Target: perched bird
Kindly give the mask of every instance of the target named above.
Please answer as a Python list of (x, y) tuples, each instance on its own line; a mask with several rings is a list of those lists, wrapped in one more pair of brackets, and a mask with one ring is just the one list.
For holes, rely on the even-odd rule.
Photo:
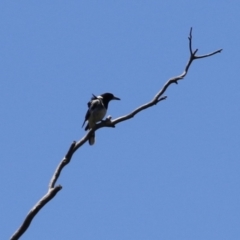
[[(85, 116), (85, 119), (82, 126), (82, 128), (87, 120), (89, 122), (85, 128), (86, 131), (94, 127), (96, 123), (102, 120), (106, 114), (109, 102), (112, 100), (120, 100), (120, 98), (116, 97), (111, 93), (104, 93), (99, 96), (95, 96), (95, 94), (88, 103), (88, 110)], [(90, 136), (89, 140), (89, 144), (92, 145), (94, 144), (95, 140), (95, 133), (94, 133)]]

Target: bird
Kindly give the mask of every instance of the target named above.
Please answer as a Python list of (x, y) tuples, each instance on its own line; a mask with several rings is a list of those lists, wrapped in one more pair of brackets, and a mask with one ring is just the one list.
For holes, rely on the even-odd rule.
[[(82, 128), (87, 120), (88, 122), (85, 128), (85, 131), (92, 129), (96, 124), (98, 122), (102, 120), (106, 114), (108, 107), (109, 102), (112, 100), (120, 100), (120, 98), (116, 97), (111, 93), (105, 93), (98, 96), (96, 96), (93, 94), (92, 93), (93, 96), (89, 102), (87, 103), (88, 109), (86, 113), (84, 121), (82, 125)], [(92, 145), (95, 143), (95, 133), (93, 132), (91, 136), (89, 138), (89, 144)]]

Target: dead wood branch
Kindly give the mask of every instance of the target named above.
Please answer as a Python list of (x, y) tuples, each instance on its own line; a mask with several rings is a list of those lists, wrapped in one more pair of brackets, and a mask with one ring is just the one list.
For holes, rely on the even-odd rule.
[(47, 194), (41, 199), (40, 199), (27, 215), (25, 219), (19, 229), (15, 232), (11, 238), (11, 240), (15, 240), (19, 239), (22, 235), (28, 228), (30, 225), (32, 220), (45, 204), (46, 204), (63, 188), (60, 186), (55, 186), (56, 183), (64, 167), (70, 162), (73, 155), (75, 151), (81, 147), (89, 138), (91, 136), (92, 132), (104, 127), (115, 127), (115, 125), (119, 123), (130, 119), (134, 117), (138, 113), (152, 106), (157, 104), (161, 101), (166, 99), (167, 97), (163, 95), (170, 85), (174, 83), (178, 85), (178, 81), (183, 79), (187, 75), (189, 68), (194, 60), (200, 59), (212, 56), (222, 51), (222, 49), (203, 55), (199, 55), (201, 56), (196, 55), (198, 49), (192, 51), (192, 29), (191, 27), (190, 32), (188, 39), (189, 39), (189, 46), (190, 56), (183, 73), (178, 76), (171, 78), (167, 81), (163, 87), (154, 97), (151, 101), (137, 108), (130, 113), (124, 116), (119, 117), (113, 120), (110, 118), (96, 125), (94, 129), (92, 129), (81, 139), (77, 142), (74, 141), (71, 145), (67, 153), (60, 163), (57, 167), (50, 182)]

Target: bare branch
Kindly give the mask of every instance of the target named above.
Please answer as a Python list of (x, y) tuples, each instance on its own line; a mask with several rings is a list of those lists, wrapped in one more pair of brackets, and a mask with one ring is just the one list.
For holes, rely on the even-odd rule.
[[(189, 39), (189, 46), (190, 56), (183, 73), (178, 76), (171, 78), (167, 81), (163, 87), (155, 96), (151, 101), (138, 107), (130, 113), (124, 116), (119, 117), (113, 120), (112, 121), (110, 116), (105, 120), (96, 125), (93, 129), (90, 129), (84, 137), (77, 142), (74, 141), (71, 145), (67, 153), (60, 163), (57, 167), (55, 171), (49, 184), (49, 188), (47, 194), (41, 199), (38, 202), (31, 210), (26, 217), (23, 223), (20, 227), (14, 234), (11, 238), (11, 240), (15, 240), (20, 238), (22, 234), (26, 231), (30, 224), (32, 220), (41, 208), (53, 198), (62, 188), (61, 186), (54, 187), (60, 175), (62, 170), (70, 161), (75, 151), (83, 145), (89, 139), (93, 132), (101, 128), (106, 127), (115, 127), (115, 125), (119, 123), (130, 119), (134, 117), (138, 113), (148, 108), (158, 104), (160, 101), (164, 100), (168, 97), (163, 95), (170, 85), (174, 83), (178, 85), (178, 81), (183, 79), (187, 75), (189, 68), (194, 60), (209, 57), (221, 52), (222, 49), (204, 55), (196, 56), (198, 49), (192, 51), (192, 29), (191, 27), (188, 39)], [(95, 95), (92, 96), (95, 97)]]
[(69, 163), (74, 152), (73, 151), (76, 144), (75, 140), (71, 145), (67, 153), (58, 166), (50, 182), (49, 187), (50, 189), (53, 188), (63, 168)]
[(192, 55), (193, 54), (192, 51), (192, 26), (190, 29), (189, 38), (188, 36), (189, 42), (189, 46), (190, 54)]
[(204, 58), (209, 57), (218, 53), (222, 53), (220, 52), (224, 49), (220, 49), (218, 50), (213, 52), (205, 55), (199, 56), (195, 56), (196, 59)]
[(35, 216), (41, 209), (46, 204), (63, 188), (61, 186), (57, 186), (57, 187), (49, 189), (49, 190), (45, 196), (41, 199), (38, 202), (30, 211), (26, 217), (23, 223), (20, 228), (16, 231), (10, 239), (11, 240), (15, 240), (19, 239), (22, 235), (28, 228), (31, 223), (31, 222)]
[[(127, 115), (120, 117), (112, 121), (111, 124), (115, 125), (120, 122), (125, 121), (133, 117), (138, 113), (143, 110), (157, 104), (160, 100), (164, 100), (166, 97), (163, 99), (160, 98), (171, 84), (175, 83), (177, 84), (179, 80), (182, 80), (187, 74), (190, 66), (194, 60), (202, 58), (209, 57), (216, 54), (221, 52), (223, 50), (221, 49), (216, 51), (209, 54), (204, 55), (200, 56), (196, 56), (198, 49), (196, 49), (193, 53), (192, 48), (192, 27), (190, 30), (189, 38), (188, 36), (189, 42), (190, 56), (187, 64), (183, 73), (178, 76), (169, 79), (162, 89), (157, 93), (153, 100), (139, 107), (132, 112)], [(98, 126), (97, 129), (103, 127), (101, 124), (98, 124), (99, 128)]]

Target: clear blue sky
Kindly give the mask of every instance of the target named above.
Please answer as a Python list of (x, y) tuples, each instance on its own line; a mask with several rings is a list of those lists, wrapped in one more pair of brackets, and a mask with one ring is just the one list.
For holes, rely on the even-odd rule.
[(0, 239), (9, 239), (22, 222), (30, 209), (46, 192), (51, 176), (73, 140), (79, 140), (85, 133), (81, 127), (87, 108), (86, 104), (92, 94), (111, 92), (122, 99), (109, 104), (108, 114), (115, 118), (128, 113), (140, 105), (150, 100), (169, 78), (182, 73), (189, 56), (188, 39), (189, 29), (193, 26), (193, 48), (199, 48), (199, 55), (223, 48), (223, 52), (212, 57), (194, 62), (186, 78), (177, 85), (172, 85), (167, 92), (168, 99), (158, 105), (139, 114), (135, 118), (117, 125), (116, 129), (100, 129), (96, 135), (96, 143), (93, 148), (87, 144), (77, 151), (71, 162), (64, 170), (58, 182), (64, 187), (53, 200), (42, 209), (21, 239), (27, 240), (78, 239), (93, 240), (160, 240), (205, 240), (222, 239), (235, 240), (240, 239), (240, 93), (240, 71), (239, 64), (240, 42), (240, 5), (239, 1), (117, 1), (0, 1), (0, 104), (1, 116), (0, 133), (1, 155), (0, 182), (1, 195), (0, 208)]

